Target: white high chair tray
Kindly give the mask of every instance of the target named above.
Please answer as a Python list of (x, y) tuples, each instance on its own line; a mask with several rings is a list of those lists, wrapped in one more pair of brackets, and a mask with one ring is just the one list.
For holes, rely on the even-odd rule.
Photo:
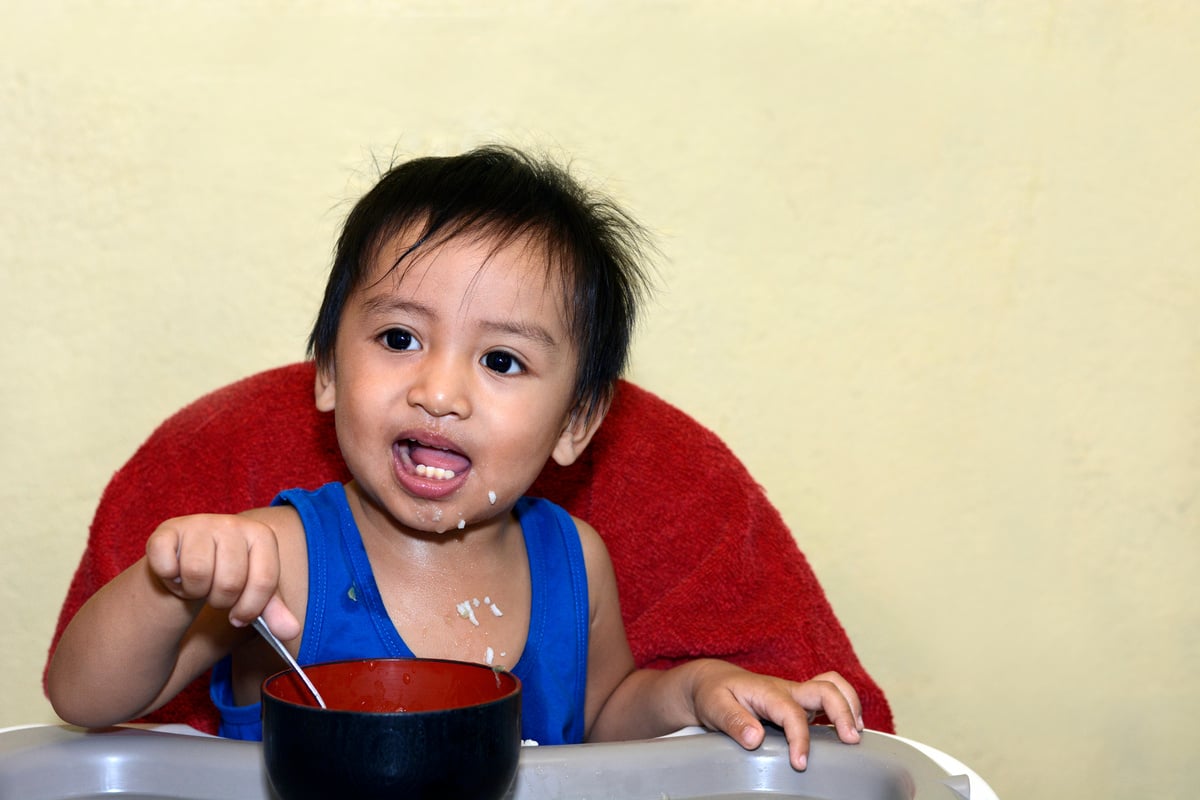
[[(991, 800), (995, 794), (970, 771), (932, 750), (893, 736), (867, 731), (859, 745), (842, 745), (829, 728), (813, 728), (808, 770), (800, 774), (790, 767), (784, 736), (772, 730), (761, 748), (748, 753), (723, 734), (692, 732), (650, 741), (523, 748), (510, 800), (558, 800), (562, 798), (678, 800), (774, 798), (781, 800)], [(129, 726), (94, 732), (52, 725), (0, 730), (0, 797), (27, 800), (98, 800), (116, 795), (129, 800), (275, 800), (262, 765), (261, 744)]]

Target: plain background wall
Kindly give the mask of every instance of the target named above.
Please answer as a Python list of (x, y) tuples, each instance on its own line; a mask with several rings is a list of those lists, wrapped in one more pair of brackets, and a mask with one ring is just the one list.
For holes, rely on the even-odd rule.
[(1007, 798), (1190, 797), (1198, 780), (1200, 488), (1200, 5), (1180, 2), (591, 2), (69, 2), (6, 2), (0, 33), (0, 479), (0, 725), (54, 721), (39, 685), (48, 640), (102, 486), (160, 419), (202, 393), (252, 372), (301, 358), (337, 228), (350, 203), (393, 156), (453, 152), (493, 138), (568, 155), (659, 234), (662, 288), (638, 338), (634, 377), (722, 434), (769, 491), (814, 565), (865, 663), (890, 695), (900, 732), (959, 756)]

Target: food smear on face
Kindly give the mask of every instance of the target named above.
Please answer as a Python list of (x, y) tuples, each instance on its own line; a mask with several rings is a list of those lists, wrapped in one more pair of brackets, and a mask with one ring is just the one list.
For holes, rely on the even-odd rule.
[(497, 496), (495, 491), (489, 490), (488, 495), (489, 503), (493, 505), (497, 502)]

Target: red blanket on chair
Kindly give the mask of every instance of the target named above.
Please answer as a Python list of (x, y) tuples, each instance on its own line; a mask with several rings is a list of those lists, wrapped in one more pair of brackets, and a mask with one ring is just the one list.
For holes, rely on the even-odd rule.
[[(553, 500), (594, 525), (606, 541), (615, 568), (629, 641), (638, 665), (663, 668), (703, 655), (724, 658), (751, 669), (800, 680), (836, 669), (858, 689), (868, 728), (892, 733), (894, 724), (885, 696), (859, 662), (822, 589), (779, 514), (733, 454), (710, 430), (649, 392), (622, 381), (611, 411), (582, 459), (568, 469), (549, 465), (530, 492)], [(235, 512), (268, 504), (279, 490), (292, 487), (312, 488), (349, 477), (338, 451), (331, 417), (313, 407), (313, 366), (306, 362), (260, 373), (201, 398), (163, 423), (111, 480), (100, 501), (84, 553), (61, 612), (53, 644), (77, 609), (102, 585), (141, 556), (149, 533), (168, 517), (197, 512)], [(186, 723), (206, 732), (216, 731), (216, 715), (202, 678), (147, 720)]]

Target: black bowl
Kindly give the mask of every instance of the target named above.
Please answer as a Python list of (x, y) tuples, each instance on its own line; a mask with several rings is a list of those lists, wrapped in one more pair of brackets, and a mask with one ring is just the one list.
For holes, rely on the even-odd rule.
[(521, 683), (515, 676), (480, 664), (428, 659), (372, 659), (322, 663), (304, 669), (329, 707), (321, 709), (293, 669), (268, 677), (262, 686), (264, 764), (273, 789), (281, 800), (323, 800), (342, 797), (362, 800), (408, 798), (455, 798), (489, 800), (504, 797), (515, 777), (521, 744)]

